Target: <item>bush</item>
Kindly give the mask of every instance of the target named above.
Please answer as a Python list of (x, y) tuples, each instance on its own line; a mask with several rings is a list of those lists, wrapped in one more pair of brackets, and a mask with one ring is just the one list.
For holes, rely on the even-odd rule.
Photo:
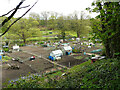
[(120, 57), (120, 52), (116, 53), (114, 53), (114, 55), (116, 58)]
[(7, 48), (3, 48), (4, 51), (7, 52), (10, 50)]
[(90, 56), (95, 57), (95, 55), (93, 54)]
[(25, 46), (25, 45), (26, 44), (23, 43), (19, 44), (20, 47)]
[(80, 49), (73, 49), (72, 52), (75, 53), (80, 53)]
[[(53, 77), (52, 79), (49, 74), (49, 77), (38, 77), (28, 80), (20, 80), (15, 83), (12, 84), (12, 83), (7, 86), (11, 88), (17, 87), (16, 88), (47, 88), (108, 88), (118, 90), (120, 89), (120, 84), (119, 86), (120, 81), (119, 79), (120, 73), (120, 64), (119, 59), (110, 59), (104, 60), (106, 59), (98, 61), (97, 61), (93, 64), (94, 63), (90, 64), (90, 60), (86, 62), (79, 65), (75, 66), (68, 70), (67, 71), (65, 76), (58, 76), (62, 78), (57, 80)], [(67, 73), (68, 71), (69, 73), (69, 74)], [(44, 80), (47, 79), (47, 81)]]
[(105, 49), (102, 49), (102, 56), (103, 56), (107, 55), (105, 53)]
[(40, 44), (40, 45), (45, 43), (43, 42), (39, 42), (36, 44)]

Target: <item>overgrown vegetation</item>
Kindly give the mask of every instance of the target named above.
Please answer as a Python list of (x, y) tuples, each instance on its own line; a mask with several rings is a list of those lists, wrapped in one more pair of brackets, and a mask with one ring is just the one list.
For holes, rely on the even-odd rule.
[(3, 56), (2, 58), (2, 62), (6, 62), (12, 59), (11, 57), (7, 56)]
[[(120, 84), (119, 86), (120, 80), (120, 68), (119, 70), (120, 66), (119, 66), (120, 64), (119, 59), (115, 58), (115, 59), (100, 60), (95, 62), (96, 63), (91, 63), (91, 61), (90, 60), (86, 62), (79, 65), (75, 66), (72, 68), (63, 72), (66, 74), (64, 76), (60, 75), (63, 73), (58, 74), (54, 74), (54, 77), (53, 74), (49, 74), (41, 77), (37, 76), (34, 76), (28, 80), (29, 79), (23, 79), (25, 80), (19, 79), (21, 80), (14, 82), (16, 83), (11, 83), (6, 87), (11, 88), (109, 88), (120, 89)], [(58, 71), (57, 73), (59, 73)]]

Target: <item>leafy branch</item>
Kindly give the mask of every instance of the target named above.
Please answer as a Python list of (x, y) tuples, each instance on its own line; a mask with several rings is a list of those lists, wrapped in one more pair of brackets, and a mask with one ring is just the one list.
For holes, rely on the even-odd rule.
[[(32, 7), (28, 9), (22, 16), (18, 18), (5, 30), (0, 36), (1, 37), (6, 33), (8, 32), (12, 25), (13, 25), (24, 16), (33, 8), (38, 1), (38, 0), (31, 6)], [(19, 8), (20, 6), (25, 0), (22, 0), (17, 7), (16, 7), (14, 12), (6, 19), (2, 22), (2, 26), (7, 22), (14, 16), (18, 9), (21, 9)], [(28, 6), (29, 6), (29, 5), (28, 4)], [(27, 6), (26, 5), (26, 7), (27, 7)]]

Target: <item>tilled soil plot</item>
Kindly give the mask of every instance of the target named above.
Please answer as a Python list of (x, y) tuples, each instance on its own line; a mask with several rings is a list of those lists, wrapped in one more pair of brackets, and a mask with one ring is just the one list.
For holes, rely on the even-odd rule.
[(36, 58), (34, 61), (25, 61), (24, 63), (28, 65), (38, 73), (41, 73), (46, 70), (54, 67), (55, 66), (51, 63), (43, 59)]
[(23, 76), (29, 74), (29, 72), (32, 73), (37, 73), (32, 69), (27, 65), (23, 64), (22, 64), (16, 61), (10, 61), (7, 63), (11, 64), (14, 64), (19, 66), (21, 68), (19, 69), (8, 69), (8, 65), (7, 64), (3, 64), (2, 67), (3, 67), (2, 70), (2, 81), (3, 83), (7, 81), (6, 80), (16, 79), (17, 78), (21, 76)]
[[(20, 62), (22, 58), (23, 63), (21, 63), (18, 61), (13, 61), (11, 60), (6, 64), (3, 64), (2, 78), (3, 84), (7, 79), (11, 79), (9, 80), (13, 79), (20, 78), (18, 77), (23, 76), (29, 74), (29, 72), (34, 73), (39, 73), (40, 74), (46, 70), (54, 67), (55, 66), (51, 63), (43, 59), (41, 59), (37, 57), (36, 56), (34, 61), (31, 61), (29, 60), (32, 55), (24, 52), (12, 52), (14, 53), (9, 53), (9, 56), (16, 58), (20, 58)], [(8, 65), (7, 64), (14, 64), (19, 65), (20, 69), (16, 70), (11, 69), (7, 69), (8, 67)]]
[(85, 56), (81, 59), (76, 59), (72, 56), (63, 56), (62, 59), (57, 61), (57, 63), (58, 63), (65, 66), (69, 67), (73, 67), (74, 65), (78, 65), (86, 61), (88, 61), (84, 59), (88, 56)]
[(51, 51), (52, 50), (46, 50), (50, 48), (46, 47), (48, 48), (39, 47), (41, 46), (37, 47), (33, 46), (24, 46), (26, 47), (22, 47), (20, 48), (24, 51), (27, 51), (31, 53), (33, 53), (39, 56), (40, 55), (42, 55), (44, 57), (48, 57), (48, 56)]
[[(72, 67), (72, 66), (80, 64), (86, 61), (87, 60), (83, 59), (88, 56), (84, 56), (84, 58), (82, 59), (78, 60), (80, 59), (76, 59), (72, 56), (63, 56), (61, 60), (55, 61), (58, 63), (65, 66), (70, 67), (68, 66)], [(27, 47), (22, 47), (20, 48), (24, 51), (26, 51), (37, 54), (37, 55), (41, 55), (38, 53), (42, 53), (42, 55), (46, 58), (49, 54), (51, 51), (46, 49), (47, 48), (37, 47), (25, 46)], [(70, 62), (70, 66), (69, 64)]]
[[(31, 61), (30, 62), (30, 58), (32, 55), (25, 52), (14, 52), (10, 54), (8, 54), (12, 57), (20, 58), (20, 62), (22, 60), (24, 64), (29, 66), (30, 67), (38, 73), (39, 73), (49, 68), (52, 68), (54, 65), (51, 63), (45, 60), (38, 57), (35, 57), (35, 60)], [(36, 49), (36, 48), (35, 47), (35, 49)], [(33, 51), (33, 53), (34, 53), (34, 52)], [(14, 62), (15, 62), (15, 61), (14, 60)]]
[(10, 57), (19, 58), (23, 61), (29, 60), (32, 55), (24, 52), (13, 52), (8, 54)]

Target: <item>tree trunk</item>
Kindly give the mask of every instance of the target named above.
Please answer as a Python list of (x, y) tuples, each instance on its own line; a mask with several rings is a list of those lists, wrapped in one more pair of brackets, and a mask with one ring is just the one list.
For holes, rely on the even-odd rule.
[(110, 41), (111, 40), (107, 39), (104, 45), (105, 45), (105, 50), (106, 56), (107, 58), (111, 58), (111, 54), (110, 51), (111, 53), (110, 46)]
[(62, 31), (62, 36), (64, 42), (65, 40), (65, 31)]
[(24, 40), (24, 44), (26, 44), (26, 39), (24, 37), (23, 42)]
[(80, 38), (80, 32), (81, 31), (77, 30), (77, 37)]
[(22, 34), (23, 39), (24, 43), (25, 45), (26, 43), (26, 39), (24, 34)]

